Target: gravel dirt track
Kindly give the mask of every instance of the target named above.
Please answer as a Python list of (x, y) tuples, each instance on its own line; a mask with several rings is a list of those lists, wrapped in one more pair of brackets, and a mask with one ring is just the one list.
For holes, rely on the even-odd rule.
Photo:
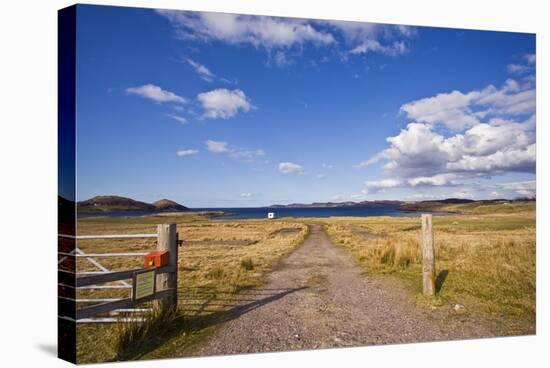
[(473, 318), (466, 317), (449, 325), (436, 320), (441, 317), (441, 312), (418, 307), (407, 292), (397, 281), (386, 278), (362, 275), (351, 257), (340, 247), (333, 245), (320, 225), (310, 225), (310, 235), (301, 246), (281, 262), (277, 268), (267, 276), (264, 287), (248, 290), (239, 295), (240, 304), (227, 312), (223, 322), (213, 335), (198, 347), (192, 355), (214, 355), (352, 346), (403, 343), (484, 337), (494, 336), (490, 331)]

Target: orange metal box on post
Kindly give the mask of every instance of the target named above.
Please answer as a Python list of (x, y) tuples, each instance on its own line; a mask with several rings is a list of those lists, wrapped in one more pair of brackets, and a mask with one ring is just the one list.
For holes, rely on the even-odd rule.
[(144, 262), (145, 268), (150, 268), (154, 267), (159, 268), (167, 265), (168, 263), (168, 251), (160, 251), (156, 250), (158, 251), (152, 251), (145, 255), (144, 258)]

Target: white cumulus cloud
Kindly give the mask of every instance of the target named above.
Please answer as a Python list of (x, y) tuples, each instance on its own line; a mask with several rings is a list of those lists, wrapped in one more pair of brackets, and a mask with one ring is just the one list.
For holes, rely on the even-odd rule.
[(172, 92), (165, 90), (158, 86), (151, 84), (142, 85), (142, 86), (126, 88), (127, 93), (139, 96), (153, 101), (158, 103), (171, 102), (178, 103), (182, 104), (188, 102), (185, 98), (178, 95)]
[(372, 191), (372, 192), (376, 192), (382, 189), (399, 187), (403, 185), (403, 184), (402, 180), (398, 179), (393, 179), (389, 178), (391, 179), (386, 179), (375, 181), (368, 181), (365, 183), (367, 188), (363, 189), (363, 193), (366, 194)]
[(330, 33), (315, 29), (308, 21), (299, 19), (220, 13), (175, 11), (169, 10), (157, 10), (159, 14), (167, 18), (175, 29), (178, 37), (185, 39), (196, 39), (205, 41), (212, 40), (218, 40), (233, 44), (240, 44), (247, 43), (255, 46), (274, 47), (287, 47), (308, 42), (327, 44), (334, 42), (334, 38)]
[(224, 88), (220, 88), (211, 91), (198, 94), (197, 98), (204, 110), (204, 117), (214, 119), (227, 119), (235, 116), (240, 112), (247, 112), (254, 108), (249, 99), (241, 89), (229, 90)]
[(448, 93), (441, 93), (434, 96), (410, 102), (401, 106), (401, 111), (405, 112), (408, 117), (416, 122), (427, 123), (433, 125), (443, 125), (452, 130), (459, 131), (480, 123), (486, 117), (500, 117), (506, 115), (512, 115), (535, 114), (535, 89), (528, 85), (523, 89), (516, 80), (508, 79), (500, 88), (490, 85), (480, 90), (476, 90), (465, 93), (455, 90)]
[[(491, 85), (479, 90), (466, 93), (454, 91), (425, 98), (402, 105), (401, 109), (414, 121), (410, 123), (396, 135), (385, 138), (389, 146), (356, 166), (360, 168), (380, 162), (388, 179), (366, 183), (366, 189), (372, 191), (395, 187), (446, 187), (463, 185), (465, 181), (477, 178), (487, 178), (508, 173), (534, 174), (536, 166), (535, 101), (535, 89), (530, 85), (523, 85), (509, 78), (499, 89)], [(505, 189), (526, 196), (531, 196), (533, 190), (522, 185), (514, 190), (509, 187)], [(489, 186), (480, 187), (476, 190), (484, 190), (488, 193)]]
[(324, 47), (338, 50), (340, 55), (355, 55), (375, 52), (393, 56), (397, 56), (406, 52), (408, 48), (405, 42), (416, 34), (414, 27), (385, 25), (361, 22), (318, 20), (218, 13), (165, 10), (157, 10), (158, 14), (168, 19), (174, 30), (177, 37), (184, 40), (192, 40), (202, 42), (220, 41), (229, 44), (248, 44), (258, 48), (263, 48), (270, 52), (275, 49), (286, 51), (274, 54), (274, 63), (280, 66), (293, 63), (286, 52), (291, 49), (301, 50), (305, 44), (311, 44), (319, 48)]
[(461, 134), (446, 137), (439, 133), (434, 132), (429, 124), (411, 123), (396, 136), (387, 138), (390, 147), (381, 152), (378, 156), (388, 161), (385, 168), (393, 172), (410, 177), (420, 176), (427, 177), (438, 174), (447, 173), (471, 172), (475, 173), (494, 174), (500, 171), (534, 172), (535, 166), (535, 137), (534, 132), (527, 130), (525, 124), (508, 121), (492, 121), (488, 123), (481, 123)]
[(387, 45), (383, 45), (377, 40), (372, 39), (368, 39), (363, 42), (359, 45), (353, 48), (350, 52), (352, 54), (366, 54), (370, 52), (376, 52), (384, 54), (391, 56), (398, 56), (404, 54), (408, 51), (407, 47), (403, 41), (396, 41), (392, 43)]
[(295, 163), (289, 162), (282, 162), (278, 164), (278, 169), (281, 173), (286, 174), (301, 174), (305, 171), (304, 170), (303, 166), (300, 165)]

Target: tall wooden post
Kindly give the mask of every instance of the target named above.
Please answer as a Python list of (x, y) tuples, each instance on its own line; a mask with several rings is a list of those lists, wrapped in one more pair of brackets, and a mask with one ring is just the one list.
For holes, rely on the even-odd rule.
[(156, 286), (157, 291), (168, 289), (172, 289), (173, 293), (168, 297), (161, 300), (161, 306), (164, 308), (169, 308), (175, 310), (177, 307), (177, 281), (178, 259), (178, 250), (177, 239), (176, 224), (161, 224), (157, 226), (158, 238), (158, 242), (157, 249), (163, 251), (168, 251), (169, 255), (168, 266), (172, 268), (175, 271), (157, 275)]
[(432, 214), (421, 214), (422, 228), (422, 238), (421, 242), (422, 254), (423, 289), (423, 294), (429, 296), (435, 295), (435, 255), (433, 231), (432, 220)]

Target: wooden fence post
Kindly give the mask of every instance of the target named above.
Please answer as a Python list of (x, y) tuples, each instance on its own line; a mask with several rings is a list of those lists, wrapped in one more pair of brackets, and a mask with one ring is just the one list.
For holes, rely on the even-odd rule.
[(435, 255), (433, 231), (432, 220), (432, 214), (421, 214), (422, 230), (422, 238), (421, 242), (422, 254), (423, 289), (423, 294), (429, 296), (435, 295)]
[(169, 252), (168, 266), (173, 267), (174, 271), (158, 275), (156, 282), (156, 288), (158, 292), (165, 289), (173, 289), (173, 291), (169, 297), (163, 298), (160, 302), (162, 308), (169, 308), (175, 310), (177, 307), (177, 281), (178, 259), (178, 248), (177, 239), (176, 224), (161, 224), (157, 226), (158, 240), (157, 249), (160, 250)]

